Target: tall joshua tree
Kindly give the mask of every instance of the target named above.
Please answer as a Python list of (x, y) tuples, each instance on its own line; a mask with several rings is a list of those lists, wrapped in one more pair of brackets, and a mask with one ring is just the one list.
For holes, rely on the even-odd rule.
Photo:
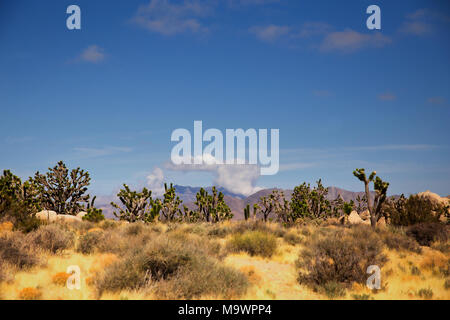
[(196, 196), (197, 200), (195, 203), (198, 209), (197, 209), (202, 219), (208, 222), (218, 222), (231, 219), (233, 216), (229, 207), (225, 202), (224, 198), (224, 194), (221, 192), (217, 192), (217, 190), (213, 185), (212, 190), (212, 194), (208, 194), (208, 192), (204, 189), (202, 187)]
[(182, 202), (178, 196), (176, 196), (175, 188), (171, 183), (169, 188), (166, 183), (164, 184), (165, 190), (162, 203), (161, 214), (161, 218), (167, 221), (171, 221), (175, 220), (178, 215), (181, 219), (182, 213), (180, 208), (179, 208)]
[(152, 222), (157, 218), (162, 207), (161, 201), (159, 199), (153, 200), (151, 196), (151, 191), (144, 187), (141, 193), (130, 189), (128, 185), (124, 184), (124, 189), (121, 189), (117, 195), (122, 204), (123, 208), (112, 201), (111, 204), (114, 208), (119, 209), (118, 213), (114, 212), (114, 215), (120, 219), (130, 222), (135, 222), (139, 221), (146, 222)]
[(60, 214), (67, 214), (74, 215), (84, 208), (84, 204), (89, 202), (89, 195), (85, 194), (90, 183), (90, 177), (88, 172), (80, 169), (80, 168), (73, 169), (70, 173), (63, 161), (59, 161), (57, 165), (49, 170), (45, 175), (38, 172), (35, 175), (34, 180), (36, 183), (39, 190), (40, 199), (44, 208), (48, 210), (52, 210)]
[[(379, 219), (383, 216), (383, 212), (382, 207), (386, 199), (387, 191), (390, 183), (383, 181), (380, 177), (376, 175), (376, 171), (373, 171), (367, 179), (365, 169), (361, 168), (353, 171), (354, 176), (364, 183), (365, 189), (365, 193), (367, 201), (367, 208), (370, 214), (371, 226), (375, 227)], [(375, 194), (373, 205), (370, 193), (370, 182), (373, 182), (374, 186)]]

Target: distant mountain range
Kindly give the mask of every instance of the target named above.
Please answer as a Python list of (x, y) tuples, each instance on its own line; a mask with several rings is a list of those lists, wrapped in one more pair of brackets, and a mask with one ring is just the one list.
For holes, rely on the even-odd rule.
[[(247, 197), (237, 194), (232, 193), (223, 188), (217, 187), (218, 191), (223, 192), (225, 200), (234, 215), (233, 219), (238, 220), (244, 219), (243, 211), (247, 204), (253, 205), (253, 204), (258, 202), (261, 197), (269, 195), (274, 190), (278, 188), (263, 189)], [(195, 207), (194, 203), (196, 199), (196, 193), (201, 189), (198, 187), (175, 185), (176, 192), (185, 205), (192, 209)], [(328, 187), (328, 193), (327, 198), (330, 200), (334, 200), (340, 195), (344, 201), (356, 200), (358, 196), (362, 197), (365, 192), (354, 192), (332, 186), (333, 187)], [(111, 201), (118, 203), (118, 199), (116, 197), (106, 196), (101, 196), (97, 198), (96, 206), (102, 209), (106, 217), (113, 218), (113, 209), (110, 204)], [(277, 189), (283, 191), (287, 199), (290, 200), (293, 190), (287, 189)], [(206, 189), (210, 194), (213, 187), (207, 187)]]

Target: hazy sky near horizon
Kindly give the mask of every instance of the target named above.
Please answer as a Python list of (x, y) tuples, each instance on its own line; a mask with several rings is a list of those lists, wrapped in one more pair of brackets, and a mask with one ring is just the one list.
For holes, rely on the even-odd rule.
[[(390, 194), (411, 193), (429, 190), (444, 195), (450, 194), (450, 146), (448, 142), (450, 130), (450, 5), (448, 1), (370, 1), (360, 0), (338, 1), (243, 0), (203, 1), (136, 0), (122, 1), (77, 0), (22, 1), (2, 0), (0, 4), (0, 169), (9, 169), (24, 178), (64, 160), (70, 168), (81, 166), (92, 174), (91, 192), (110, 195), (122, 184), (155, 186), (164, 181), (193, 186), (217, 184), (248, 192), (249, 188), (272, 187), (291, 188), (305, 181), (313, 183), (321, 177), (325, 185), (332, 185), (351, 190), (362, 190), (362, 185), (352, 174), (352, 170), (361, 167), (378, 172), (381, 177), (390, 182)], [(169, 140), (175, 128), (193, 129), (194, 120), (202, 120), (204, 128), (280, 129), (280, 171), (277, 175), (259, 177), (247, 172), (234, 172), (229, 176), (213, 171), (175, 171), (166, 166), (174, 143)], [(381, 7), (381, 31), (368, 30), (366, 9), (371, 3)], [(68, 30), (66, 8), (73, 3), (81, 7), (81, 30)]]

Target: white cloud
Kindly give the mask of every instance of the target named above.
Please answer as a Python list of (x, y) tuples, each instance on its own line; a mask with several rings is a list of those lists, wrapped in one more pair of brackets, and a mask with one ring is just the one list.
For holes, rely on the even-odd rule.
[(254, 26), (249, 29), (249, 32), (253, 34), (259, 39), (263, 41), (270, 42), (274, 41), (278, 39), (283, 36), (288, 34), (290, 30), (290, 28), (286, 26), (269, 25), (267, 26)]
[(208, 27), (200, 20), (212, 14), (213, 10), (209, 3), (196, 0), (186, 0), (179, 4), (172, 3), (168, 0), (151, 0), (148, 4), (139, 7), (138, 11), (133, 20), (136, 23), (147, 30), (164, 35), (173, 35), (183, 33), (203, 33), (208, 32)]
[[(176, 165), (171, 162), (166, 163), (165, 167), (170, 170), (187, 172), (190, 171), (199, 171), (210, 172), (215, 176), (214, 181), (215, 185), (223, 187), (229, 191), (238, 194), (248, 196), (262, 189), (256, 186), (256, 182), (260, 175), (260, 169), (258, 165), (242, 164), (213, 164), (216, 163), (220, 163), (212, 155), (208, 155), (208, 158), (203, 161), (207, 164), (186, 164)], [(194, 163), (194, 159), (192, 159), (192, 163)]]
[(81, 53), (80, 58), (83, 61), (93, 63), (98, 63), (104, 60), (105, 57), (104, 50), (100, 47), (96, 45), (91, 45), (88, 47)]
[(390, 38), (380, 33), (370, 34), (365, 34), (349, 29), (345, 29), (347, 30), (328, 33), (323, 40), (319, 48), (322, 52), (336, 51), (346, 53), (355, 51), (363, 48), (370, 47), (382, 47), (392, 42)]
[(154, 196), (159, 197), (163, 195), (165, 191), (164, 186), (164, 174), (162, 169), (158, 167), (154, 168), (153, 172), (147, 176), (147, 183), (148, 187), (152, 192), (152, 196)]

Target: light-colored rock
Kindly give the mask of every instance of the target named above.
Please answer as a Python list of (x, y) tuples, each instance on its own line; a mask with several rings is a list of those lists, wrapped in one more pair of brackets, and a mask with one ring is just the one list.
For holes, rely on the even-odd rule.
[(362, 219), (365, 220), (370, 220), (370, 214), (369, 210), (366, 210), (364, 211), (359, 214)]
[(42, 221), (52, 222), (56, 220), (57, 214), (55, 211), (45, 210), (36, 213), (36, 218), (37, 218)]
[(348, 217), (348, 222), (353, 225), (354, 224), (362, 224), (364, 222), (356, 211), (352, 211)]
[(381, 217), (378, 221), (376, 225), (377, 227), (381, 228), (385, 228), (386, 226), (386, 221), (385, 217)]
[(437, 194), (429, 191), (425, 191), (425, 192), (418, 193), (417, 196), (423, 199), (425, 199), (430, 200), (433, 205), (450, 205), (450, 199), (449, 199), (445, 197), (441, 197)]
[(371, 223), (370, 219), (366, 219), (368, 220), (364, 220), (363, 219), (362, 224), (369, 225), (370, 227)]
[(347, 223), (348, 221), (347, 217), (348, 216), (344, 215), (338, 218), (338, 222), (343, 225)]
[(87, 216), (87, 212), (83, 211), (81, 212), (79, 212), (76, 216), (82, 219), (86, 214)]
[(81, 221), (83, 220), (79, 217), (71, 215), (57, 215), (56, 217), (56, 221), (66, 222), (70, 222)]

